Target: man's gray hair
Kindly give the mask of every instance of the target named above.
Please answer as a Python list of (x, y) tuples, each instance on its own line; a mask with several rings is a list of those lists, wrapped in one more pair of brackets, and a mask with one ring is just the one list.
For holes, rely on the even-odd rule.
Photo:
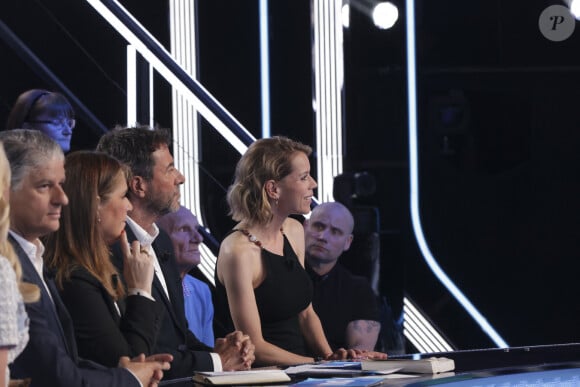
[(11, 190), (16, 190), (31, 170), (40, 167), (48, 161), (56, 157), (64, 158), (64, 154), (58, 143), (43, 133), (37, 130), (21, 129), (14, 129), (0, 132), (0, 140), (4, 146), (7, 158), (9, 162), (11, 170)]

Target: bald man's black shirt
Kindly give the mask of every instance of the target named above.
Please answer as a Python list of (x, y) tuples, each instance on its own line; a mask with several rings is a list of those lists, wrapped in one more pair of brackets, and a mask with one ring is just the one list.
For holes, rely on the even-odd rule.
[(376, 297), (367, 279), (363, 277), (354, 275), (337, 263), (330, 272), (323, 276), (316, 274), (307, 263), (306, 269), (312, 281), (314, 292), (312, 301), (314, 309), (321, 321), (327, 339), (333, 351), (337, 349), (346, 347), (346, 328), (351, 321), (362, 320), (379, 321), (379, 312)]

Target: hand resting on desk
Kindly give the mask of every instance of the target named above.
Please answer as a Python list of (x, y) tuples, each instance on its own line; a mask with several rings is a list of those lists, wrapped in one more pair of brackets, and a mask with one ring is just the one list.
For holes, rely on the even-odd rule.
[(248, 335), (244, 335), (241, 331), (235, 331), (230, 333), (224, 338), (220, 338), (216, 339), (214, 350), (220, 356), (222, 363), (222, 367), (224, 371), (233, 371), (250, 369), (255, 359), (254, 350), (255, 352), (255, 347)]
[(334, 352), (324, 357), (324, 360), (345, 360), (349, 359), (360, 360), (366, 359), (381, 360), (387, 358), (387, 354), (381, 352), (361, 350), (355, 349), (349, 349), (339, 348)]
[(142, 354), (131, 359), (125, 356), (121, 357), (118, 364), (118, 367), (128, 369), (141, 383), (145, 387), (156, 387), (163, 376), (163, 370), (168, 370), (170, 367), (170, 363), (173, 359), (172, 354), (157, 354), (146, 357)]

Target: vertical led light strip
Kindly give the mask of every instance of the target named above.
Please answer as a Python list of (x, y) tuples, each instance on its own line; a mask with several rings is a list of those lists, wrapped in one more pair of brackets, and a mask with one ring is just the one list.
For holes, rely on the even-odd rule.
[(410, 207), (413, 226), (418, 245), (427, 264), (435, 275), (472, 317), (482, 329), (498, 347), (504, 348), (509, 346), (467, 298), (451, 280), (438, 264), (432, 254), (425, 239), (421, 223), (419, 205), (418, 154), (416, 79), (415, 31), (414, 0), (406, 0), (406, 19), (407, 53), (408, 107), (409, 133), (410, 191)]
[(271, 136), (270, 117), (270, 79), (269, 56), (269, 33), (268, 10), (268, 0), (259, 0), (260, 41), (260, 54), (261, 88), (261, 106), (262, 128), (262, 137), (267, 138)]
[[(199, 192), (197, 166), (199, 155), (197, 144), (198, 130), (198, 123), (196, 117), (197, 112), (178, 89), (173, 88), (172, 95), (174, 154), (176, 165), (186, 177), (186, 182), (181, 188), (182, 204), (191, 209), (195, 213), (199, 215)], [(183, 0), (173, 0), (169, 2), (170, 12), (170, 36), (171, 52), (174, 58), (191, 77), (196, 78), (195, 21), (194, 2)]]
[(136, 52), (135, 47), (131, 45), (127, 45), (126, 51), (127, 61), (127, 88), (126, 92), (127, 98), (127, 126), (133, 126), (137, 121), (137, 85)]
[(148, 89), (149, 95), (149, 121), (148, 123), (149, 127), (154, 127), (155, 123), (154, 100), (154, 67), (149, 64), (148, 68), (149, 74), (149, 91)]
[[(195, 108), (183, 95), (178, 89), (173, 88), (172, 99), (173, 119), (174, 155), (176, 166), (186, 177), (185, 183), (181, 186), (182, 204), (196, 214), (200, 223), (203, 224), (199, 185), (200, 175), (198, 165), (200, 160), (199, 131), (197, 112)], [(192, 78), (197, 78), (196, 20), (195, 9), (195, 1), (187, 0), (173, 0), (169, 2), (170, 13), (171, 52), (175, 59)], [(200, 247), (201, 261), (199, 268), (204, 275), (213, 283), (216, 258), (203, 243)]]
[(320, 202), (333, 201), (333, 180), (335, 176), (341, 173), (343, 169), (342, 118), (342, 90), (344, 81), (343, 64), (343, 51), (341, 11), (342, 7), (342, 0), (312, 0), (311, 7), (313, 15), (314, 33), (313, 41), (314, 69), (314, 99), (313, 104), (315, 112), (317, 165), (318, 197)]
[[(127, 45), (127, 89), (126, 93), (127, 97), (127, 126), (133, 126), (137, 124), (145, 124), (141, 122), (138, 122), (137, 115), (137, 65), (137, 51), (133, 45)], [(154, 68), (150, 65), (148, 66), (149, 78), (148, 90), (149, 96), (149, 122), (145, 123), (154, 128), (154, 82), (153, 84)]]

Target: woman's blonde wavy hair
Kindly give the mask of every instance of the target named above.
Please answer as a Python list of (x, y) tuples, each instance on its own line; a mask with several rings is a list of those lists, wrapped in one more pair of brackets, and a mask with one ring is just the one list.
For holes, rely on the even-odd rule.
[(272, 219), (273, 215), (271, 206), (265, 188), (266, 182), (270, 180), (278, 181), (293, 172), (291, 162), (295, 153), (300, 151), (309, 157), (313, 149), (309, 146), (282, 136), (276, 136), (269, 138), (260, 139), (251, 144), (236, 166), (234, 183), (228, 188), (227, 199), (230, 209), (229, 215), (236, 221), (244, 221), (250, 225), (267, 223)]
[(11, 244), (8, 240), (8, 232), (10, 225), (9, 217), (10, 211), (8, 196), (10, 189), (10, 183), (11, 173), (9, 163), (6, 156), (3, 144), (0, 141), (0, 255), (4, 256), (11, 264), (15, 272), (19, 284), (19, 288), (23, 298), (24, 302), (28, 303), (37, 301), (40, 297), (40, 290), (36, 285), (20, 281), (22, 275), (22, 271), (20, 263), (13, 249)]

